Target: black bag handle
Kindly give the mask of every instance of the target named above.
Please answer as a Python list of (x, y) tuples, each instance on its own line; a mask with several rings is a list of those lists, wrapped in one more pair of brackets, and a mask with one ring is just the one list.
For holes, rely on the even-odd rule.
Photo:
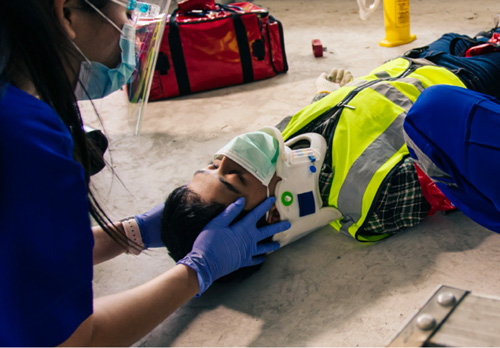
[(179, 27), (175, 20), (177, 16), (178, 8), (172, 12), (169, 22), (169, 27), (168, 40), (171, 53), (171, 56), (177, 81), (179, 92), (180, 95), (191, 94), (191, 89), (186, 65), (180, 36)]
[(242, 9), (236, 6), (216, 4), (221, 8), (226, 10), (231, 13), (232, 18), (239, 51), (240, 55), (240, 59), (242, 68), (243, 82), (246, 83), (254, 81), (253, 67), (252, 62), (252, 58), (246, 28), (240, 15), (236, 11), (233, 7), (242, 10)]
[(280, 43), (283, 62), (283, 71), (278, 71), (275, 66), (273, 58), (273, 54), (271, 41), (270, 30), (270, 25), (267, 26), (266, 30), (268, 46), (268, 50), (270, 58), (270, 62), (274, 72), (277, 74), (281, 72), (288, 72), (288, 66), (285, 49), (284, 42), (283, 28), (281, 22), (274, 17), (269, 15), (269, 25), (272, 20), (272, 22), (277, 22), (280, 39)]

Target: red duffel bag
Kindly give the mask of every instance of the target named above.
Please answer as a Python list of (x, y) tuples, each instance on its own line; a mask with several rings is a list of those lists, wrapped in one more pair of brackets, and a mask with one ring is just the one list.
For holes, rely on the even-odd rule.
[(176, 9), (168, 18), (162, 41), (150, 92), (149, 100), (156, 100), (208, 90), (237, 84), (246, 83), (271, 77), (288, 70), (284, 44), (282, 24), (269, 14), (267, 10), (249, 2), (241, 2), (228, 5), (213, 4), (213, 10), (206, 6), (200, 9), (181, 12), (181, 8)]

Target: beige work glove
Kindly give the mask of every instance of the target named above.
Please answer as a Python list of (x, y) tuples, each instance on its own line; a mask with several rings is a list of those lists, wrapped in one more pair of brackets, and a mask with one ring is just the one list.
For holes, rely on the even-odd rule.
[(353, 78), (352, 73), (341, 68), (333, 68), (328, 75), (328, 79), (333, 82), (337, 83), (341, 87), (342, 87), (348, 83), (353, 80)]
[(323, 73), (319, 76), (316, 82), (317, 93), (330, 93), (339, 88), (342, 87), (353, 79), (352, 73), (341, 68), (333, 68), (329, 74)]

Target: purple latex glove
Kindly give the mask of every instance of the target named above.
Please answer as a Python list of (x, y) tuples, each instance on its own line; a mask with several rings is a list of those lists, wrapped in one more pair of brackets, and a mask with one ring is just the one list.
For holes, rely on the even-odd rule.
[(240, 268), (260, 264), (265, 260), (265, 254), (279, 249), (279, 242), (258, 243), (266, 238), (290, 228), (290, 222), (284, 221), (257, 229), (256, 224), (261, 217), (268, 211), (275, 201), (275, 197), (269, 197), (241, 220), (231, 226), (231, 222), (240, 214), (244, 206), (244, 198), (240, 198), (229, 206), (208, 224), (195, 240), (192, 251), (178, 262), (194, 269), (197, 273), (200, 290), (198, 295), (202, 294), (215, 280)]
[(152, 248), (165, 246), (161, 239), (161, 219), (163, 212), (164, 207), (164, 203), (156, 206), (144, 214), (136, 215), (134, 217), (139, 227), (142, 239), (145, 249), (152, 247)]

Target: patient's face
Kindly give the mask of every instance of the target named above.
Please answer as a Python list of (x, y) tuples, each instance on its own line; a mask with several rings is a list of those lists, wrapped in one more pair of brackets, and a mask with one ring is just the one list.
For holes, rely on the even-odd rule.
[[(265, 186), (256, 178), (246, 170), (235, 162), (225, 156), (220, 155), (207, 166), (203, 169), (197, 171), (188, 185), (188, 187), (199, 195), (203, 201), (220, 203), (226, 206), (233, 202), (240, 197), (245, 197), (245, 202), (244, 210), (251, 210), (264, 200), (267, 196), (267, 191)], [(274, 195), (275, 184), (278, 180), (275, 174), (269, 186), (269, 195)]]

